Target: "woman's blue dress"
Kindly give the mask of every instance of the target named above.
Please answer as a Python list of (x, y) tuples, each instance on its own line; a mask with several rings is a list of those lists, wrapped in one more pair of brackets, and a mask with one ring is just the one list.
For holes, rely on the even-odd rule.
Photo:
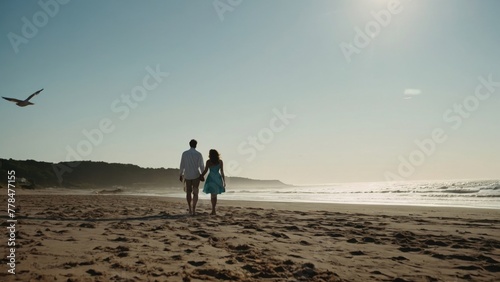
[(209, 173), (207, 177), (204, 185), (203, 192), (207, 194), (220, 194), (226, 191), (223, 185), (222, 178), (222, 177), (219, 172), (220, 170), (220, 163), (216, 165), (209, 168)]

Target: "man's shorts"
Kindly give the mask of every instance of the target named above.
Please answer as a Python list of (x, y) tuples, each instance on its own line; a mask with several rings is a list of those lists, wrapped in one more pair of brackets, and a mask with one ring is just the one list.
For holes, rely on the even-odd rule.
[(199, 188), (200, 180), (198, 179), (192, 179), (190, 180), (186, 179), (185, 182), (185, 189), (186, 193), (190, 193), (197, 194), (199, 193)]

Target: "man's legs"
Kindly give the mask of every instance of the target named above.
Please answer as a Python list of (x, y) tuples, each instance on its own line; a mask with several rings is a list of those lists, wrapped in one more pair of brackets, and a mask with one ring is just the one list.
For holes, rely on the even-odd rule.
[(193, 207), (192, 214), (195, 215), (196, 213), (196, 207), (198, 200), (199, 188), (200, 180), (198, 179), (194, 179), (196, 180), (192, 180), (193, 184), (192, 190), (193, 192)]
[[(186, 198), (188, 203), (189, 209), (189, 213), (193, 215), (197, 214), (196, 213), (196, 207), (198, 200), (199, 186), (200, 180), (198, 179), (194, 179), (190, 180), (186, 180)], [(193, 203), (191, 207), (191, 198)], [(191, 197), (191, 193), (193, 194), (192, 199)]]
[(192, 214), (191, 201), (192, 185), (192, 181), (190, 180), (185, 180), (186, 190), (186, 199), (188, 204), (189, 210), (189, 214)]

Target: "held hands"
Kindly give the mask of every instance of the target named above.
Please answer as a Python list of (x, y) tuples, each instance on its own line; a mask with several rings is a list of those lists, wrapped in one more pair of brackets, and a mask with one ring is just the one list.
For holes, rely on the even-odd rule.
[(200, 181), (205, 181), (205, 179), (203, 175), (200, 175), (199, 178)]

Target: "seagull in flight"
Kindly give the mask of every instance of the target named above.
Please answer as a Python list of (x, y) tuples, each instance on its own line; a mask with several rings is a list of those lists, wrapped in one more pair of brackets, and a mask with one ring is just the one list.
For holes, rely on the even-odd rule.
[(40, 89), (42, 90), (39, 90), (30, 95), (27, 99), (23, 100), (19, 100), (14, 98), (2, 97), (4, 99), (13, 102), (15, 102), (17, 106), (24, 107), (30, 105), (35, 105), (32, 103), (28, 101), (34, 96), (38, 94), (45, 89)]

